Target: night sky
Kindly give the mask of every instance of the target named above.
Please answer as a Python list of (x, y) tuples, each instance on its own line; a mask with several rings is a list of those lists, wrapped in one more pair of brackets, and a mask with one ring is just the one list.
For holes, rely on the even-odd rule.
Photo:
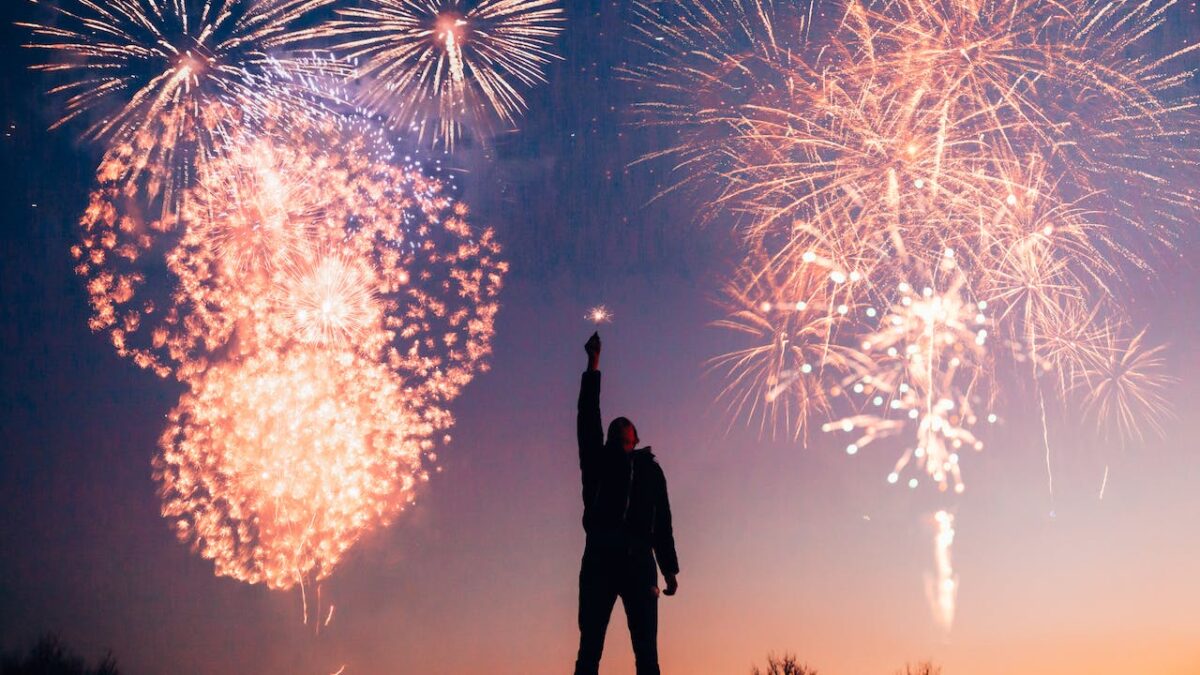
[[(946, 635), (931, 617), (923, 585), (933, 566), (929, 513), (941, 504), (937, 495), (885, 483), (895, 456), (887, 449), (850, 456), (818, 433), (807, 446), (745, 428), (714, 402), (724, 383), (704, 362), (738, 345), (734, 337), (709, 325), (723, 314), (713, 299), (739, 259), (729, 228), (719, 221), (701, 225), (686, 194), (651, 202), (663, 182), (664, 165), (630, 165), (657, 141), (631, 125), (629, 106), (638, 94), (615, 70), (635, 57), (624, 3), (570, 0), (559, 52), (518, 131), (447, 157), (477, 224), (494, 226), (513, 269), (503, 290), (491, 364), (452, 406), (458, 422), (415, 509), (357, 546), (321, 590), (337, 617), (319, 636), (303, 624), (299, 596), (213, 576), (212, 565), (178, 543), (160, 513), (150, 464), (164, 420), (183, 386), (138, 369), (87, 328), (88, 299), (68, 255), (101, 151), (78, 141), (80, 127), (48, 131), (56, 111), (12, 21), (30, 19), (37, 7), (6, 0), (0, 10), (0, 570), (0, 650), (17, 650), (51, 630), (90, 659), (111, 648), (125, 674), (304, 673), (485, 673), (537, 675), (568, 672), (575, 656), (577, 578), (583, 541), (573, 414), (591, 306), (604, 302), (616, 319), (603, 327), (604, 416), (628, 415), (658, 456), (669, 481), (681, 567), (679, 595), (660, 600), (660, 650), (664, 673), (746, 673), (770, 652), (794, 652), (824, 675), (884, 675), (911, 661), (934, 659), (949, 675), (1200, 674), (1200, 452), (1200, 323), (1196, 228), (1131, 308), (1136, 320), (1152, 320), (1152, 338), (1167, 343), (1178, 383), (1165, 439), (1129, 449), (1052, 422), (1056, 497), (1051, 517), (1039, 427), (1032, 405), (1018, 399), (987, 439), (988, 449), (963, 461), (970, 489), (957, 503), (956, 568), (961, 580), (957, 622)], [(602, 673), (632, 673), (633, 663), (621, 610), (612, 615)], [(1166, 41), (1200, 38), (1190, 6), (1176, 10)], [(1104, 502), (1095, 498), (1107, 457), (1112, 471)]]

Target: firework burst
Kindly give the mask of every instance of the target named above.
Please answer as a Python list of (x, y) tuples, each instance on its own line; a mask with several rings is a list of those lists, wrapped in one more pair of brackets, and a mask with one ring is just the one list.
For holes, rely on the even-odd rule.
[(466, 207), (452, 198), (448, 185), (415, 163), (398, 166), (387, 161), (394, 154), (363, 126), (305, 115), (281, 117), (232, 136), (238, 150), (213, 157), (170, 218), (146, 219), (118, 182), (101, 183), (83, 220), (84, 240), (74, 248), (78, 272), (86, 278), (94, 312), (92, 326), (109, 334), (119, 353), (163, 376), (173, 375), (190, 387), (170, 417), (155, 465), (164, 511), (180, 538), (215, 563), (216, 574), (283, 589), (327, 578), (349, 547), (368, 532), (387, 525), (408, 504), (454, 419), (447, 406), (486, 363), (505, 266), (490, 232), (469, 226)]
[[(895, 288), (951, 278), (971, 305), (988, 306), (988, 330), (1003, 349), (972, 356), (972, 383), (993, 379), (1002, 354), (1063, 372), (1083, 372), (1096, 349), (1075, 342), (1070, 322), (1089, 306), (1119, 313), (1129, 273), (1150, 273), (1158, 255), (1170, 250), (1177, 227), (1197, 212), (1196, 183), (1178, 177), (1198, 169), (1196, 99), (1177, 64), (1194, 46), (1158, 58), (1128, 55), (1148, 52), (1147, 40), (1164, 22), (1167, 2), (917, 2), (909, 0), (845, 1), (835, 21), (813, 23), (811, 3), (736, 0), (638, 3), (639, 29), (652, 60), (626, 72), (646, 96), (637, 113), (641, 123), (673, 129), (679, 141), (646, 158), (671, 157), (678, 179), (673, 188), (709, 187), (704, 212), (733, 214), (753, 249), (728, 296), (730, 318), (720, 324), (754, 337), (754, 346), (718, 359), (728, 366), (735, 412), (753, 415), (781, 406), (778, 399), (803, 380), (784, 354), (870, 344), (877, 350), (894, 331), (878, 335), (857, 309), (900, 307)], [(785, 418), (799, 430), (812, 413), (830, 414), (830, 393), (848, 391), (836, 381), (794, 388)], [(813, 263), (824, 263), (829, 279), (842, 282), (837, 301), (774, 281), (810, 276)], [(966, 354), (919, 351), (925, 364), (963, 362)], [(907, 385), (928, 399), (933, 380), (920, 387), (911, 369), (899, 369)], [(819, 317), (779, 311), (799, 303), (823, 308)], [(799, 361), (819, 374), (821, 360), (808, 355)], [(892, 361), (872, 357), (873, 366), (886, 370)], [(829, 313), (838, 307), (849, 310), (842, 321)], [(1070, 389), (1071, 376), (1062, 375), (1059, 389)], [(950, 396), (958, 415), (965, 402)], [(937, 405), (924, 405), (924, 421)], [(915, 296), (906, 311), (924, 303)]]
[(214, 563), (217, 574), (279, 590), (326, 578), (351, 546), (367, 532), (388, 525), (414, 497), (417, 485), (429, 477), (422, 463), (431, 448), (432, 426), (419, 418), (413, 395), (385, 368), (349, 351), (302, 349), (268, 351), (243, 359), (216, 364), (200, 376), (171, 413), (153, 469), (163, 500), (162, 515), (170, 521), (178, 537)]
[[(751, 251), (727, 291), (725, 327), (746, 337), (750, 346), (715, 359), (728, 377), (724, 394), (737, 417), (760, 418), (764, 430), (782, 423), (800, 436), (819, 417), (830, 434), (852, 434), (847, 453), (885, 441), (902, 449), (888, 480), (895, 484), (913, 464), (941, 489), (962, 492), (961, 451), (984, 447), (977, 430), (1012, 384), (1032, 386), (1040, 412), (1048, 473), (1051, 465), (1046, 403), (1078, 394), (1090, 415), (1125, 439), (1160, 430), (1165, 384), (1162, 348), (1115, 336), (1109, 324), (1123, 324), (1131, 279), (1152, 277), (1156, 263), (1200, 212), (1200, 113), (1182, 59), (1199, 45), (1156, 56), (1153, 37), (1168, 19), (1174, 0), (969, 0), (844, 0), (814, 22), (814, 3), (755, 0), (638, 1), (638, 28), (651, 61), (625, 71), (642, 92), (638, 123), (669, 129), (674, 140), (642, 161), (669, 160), (676, 179), (665, 189), (699, 196), (701, 214), (732, 220)], [(935, 608), (946, 626), (953, 615), (953, 592), (942, 593), (949, 572), (940, 572)], [(948, 562), (953, 519), (943, 511), (938, 520)]]
[(370, 0), (364, 6), (337, 10), (340, 17), (308, 35), (332, 40), (345, 59), (358, 64), (354, 76), (365, 80), (359, 103), (387, 115), (403, 128), (413, 128), (422, 136), (431, 136), (451, 148), (467, 129), (484, 136), (500, 125), (512, 127), (526, 106), (521, 90), (544, 81), (543, 68), (556, 57), (550, 49), (561, 30), (564, 13), (557, 0), (481, 0), (468, 7), (458, 0)]
[[(120, 353), (161, 374), (187, 379), (206, 368), (214, 355), (304, 341), (353, 343), (360, 352), (387, 362), (395, 370), (451, 394), (484, 354), (503, 267), (490, 231), (475, 232), (465, 221), (466, 209), (449, 196), (443, 183), (414, 166), (396, 167), (375, 158), (383, 154), (367, 136), (303, 117), (282, 124), (288, 131), (248, 134), (237, 152), (214, 159), (198, 184), (189, 189), (178, 216), (148, 222), (123, 198), (119, 185), (105, 184), (95, 192), (83, 220), (84, 240), (74, 248), (78, 272), (86, 278), (94, 312), (92, 328), (108, 332)], [(166, 275), (173, 284), (147, 284), (149, 274)]]
[(117, 2), (73, 0), (53, 5), (54, 21), (20, 24), (33, 33), (28, 47), (47, 53), (47, 62), (34, 67), (61, 80), (50, 92), (65, 99), (65, 114), (53, 125), (57, 127), (84, 116), (100, 119), (88, 122), (86, 137), (103, 141), (111, 148), (107, 172), (118, 171), (127, 185), (139, 184), (151, 198), (164, 194), (170, 203), (176, 191), (188, 185), (196, 168), (219, 149), (229, 121), (266, 118), (286, 95), (287, 88), (269, 75), (287, 65), (270, 54), (293, 42), (292, 24), (333, 0), (124, 0)]

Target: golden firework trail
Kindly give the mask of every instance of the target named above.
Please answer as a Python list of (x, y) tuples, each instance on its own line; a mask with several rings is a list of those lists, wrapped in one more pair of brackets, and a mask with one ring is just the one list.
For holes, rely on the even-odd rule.
[(936, 620), (944, 630), (949, 631), (954, 622), (959, 579), (954, 570), (952, 558), (952, 551), (955, 534), (954, 524), (955, 516), (946, 510), (940, 510), (933, 514), (935, 574), (927, 580), (927, 595)]

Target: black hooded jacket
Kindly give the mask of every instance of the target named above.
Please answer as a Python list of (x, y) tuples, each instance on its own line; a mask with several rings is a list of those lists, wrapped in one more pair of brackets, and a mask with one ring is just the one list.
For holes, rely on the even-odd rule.
[(611, 446), (604, 443), (599, 401), (601, 376), (599, 371), (587, 371), (583, 373), (578, 406), (577, 431), (582, 478), (584, 510), (583, 523), (589, 545), (609, 545), (626, 549), (630, 552), (653, 550), (663, 575), (668, 576), (678, 575), (679, 569), (673, 536), (672, 521), (664, 473), (648, 447), (627, 453), (612, 439)]

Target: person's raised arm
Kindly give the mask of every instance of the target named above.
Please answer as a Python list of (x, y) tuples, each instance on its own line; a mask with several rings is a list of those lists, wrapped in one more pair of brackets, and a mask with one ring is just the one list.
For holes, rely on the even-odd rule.
[(599, 455), (603, 445), (603, 434), (599, 402), (600, 386), (599, 358), (601, 349), (601, 343), (598, 332), (592, 335), (584, 346), (589, 360), (587, 370), (583, 373), (578, 403), (577, 430), (581, 470), (586, 471)]

